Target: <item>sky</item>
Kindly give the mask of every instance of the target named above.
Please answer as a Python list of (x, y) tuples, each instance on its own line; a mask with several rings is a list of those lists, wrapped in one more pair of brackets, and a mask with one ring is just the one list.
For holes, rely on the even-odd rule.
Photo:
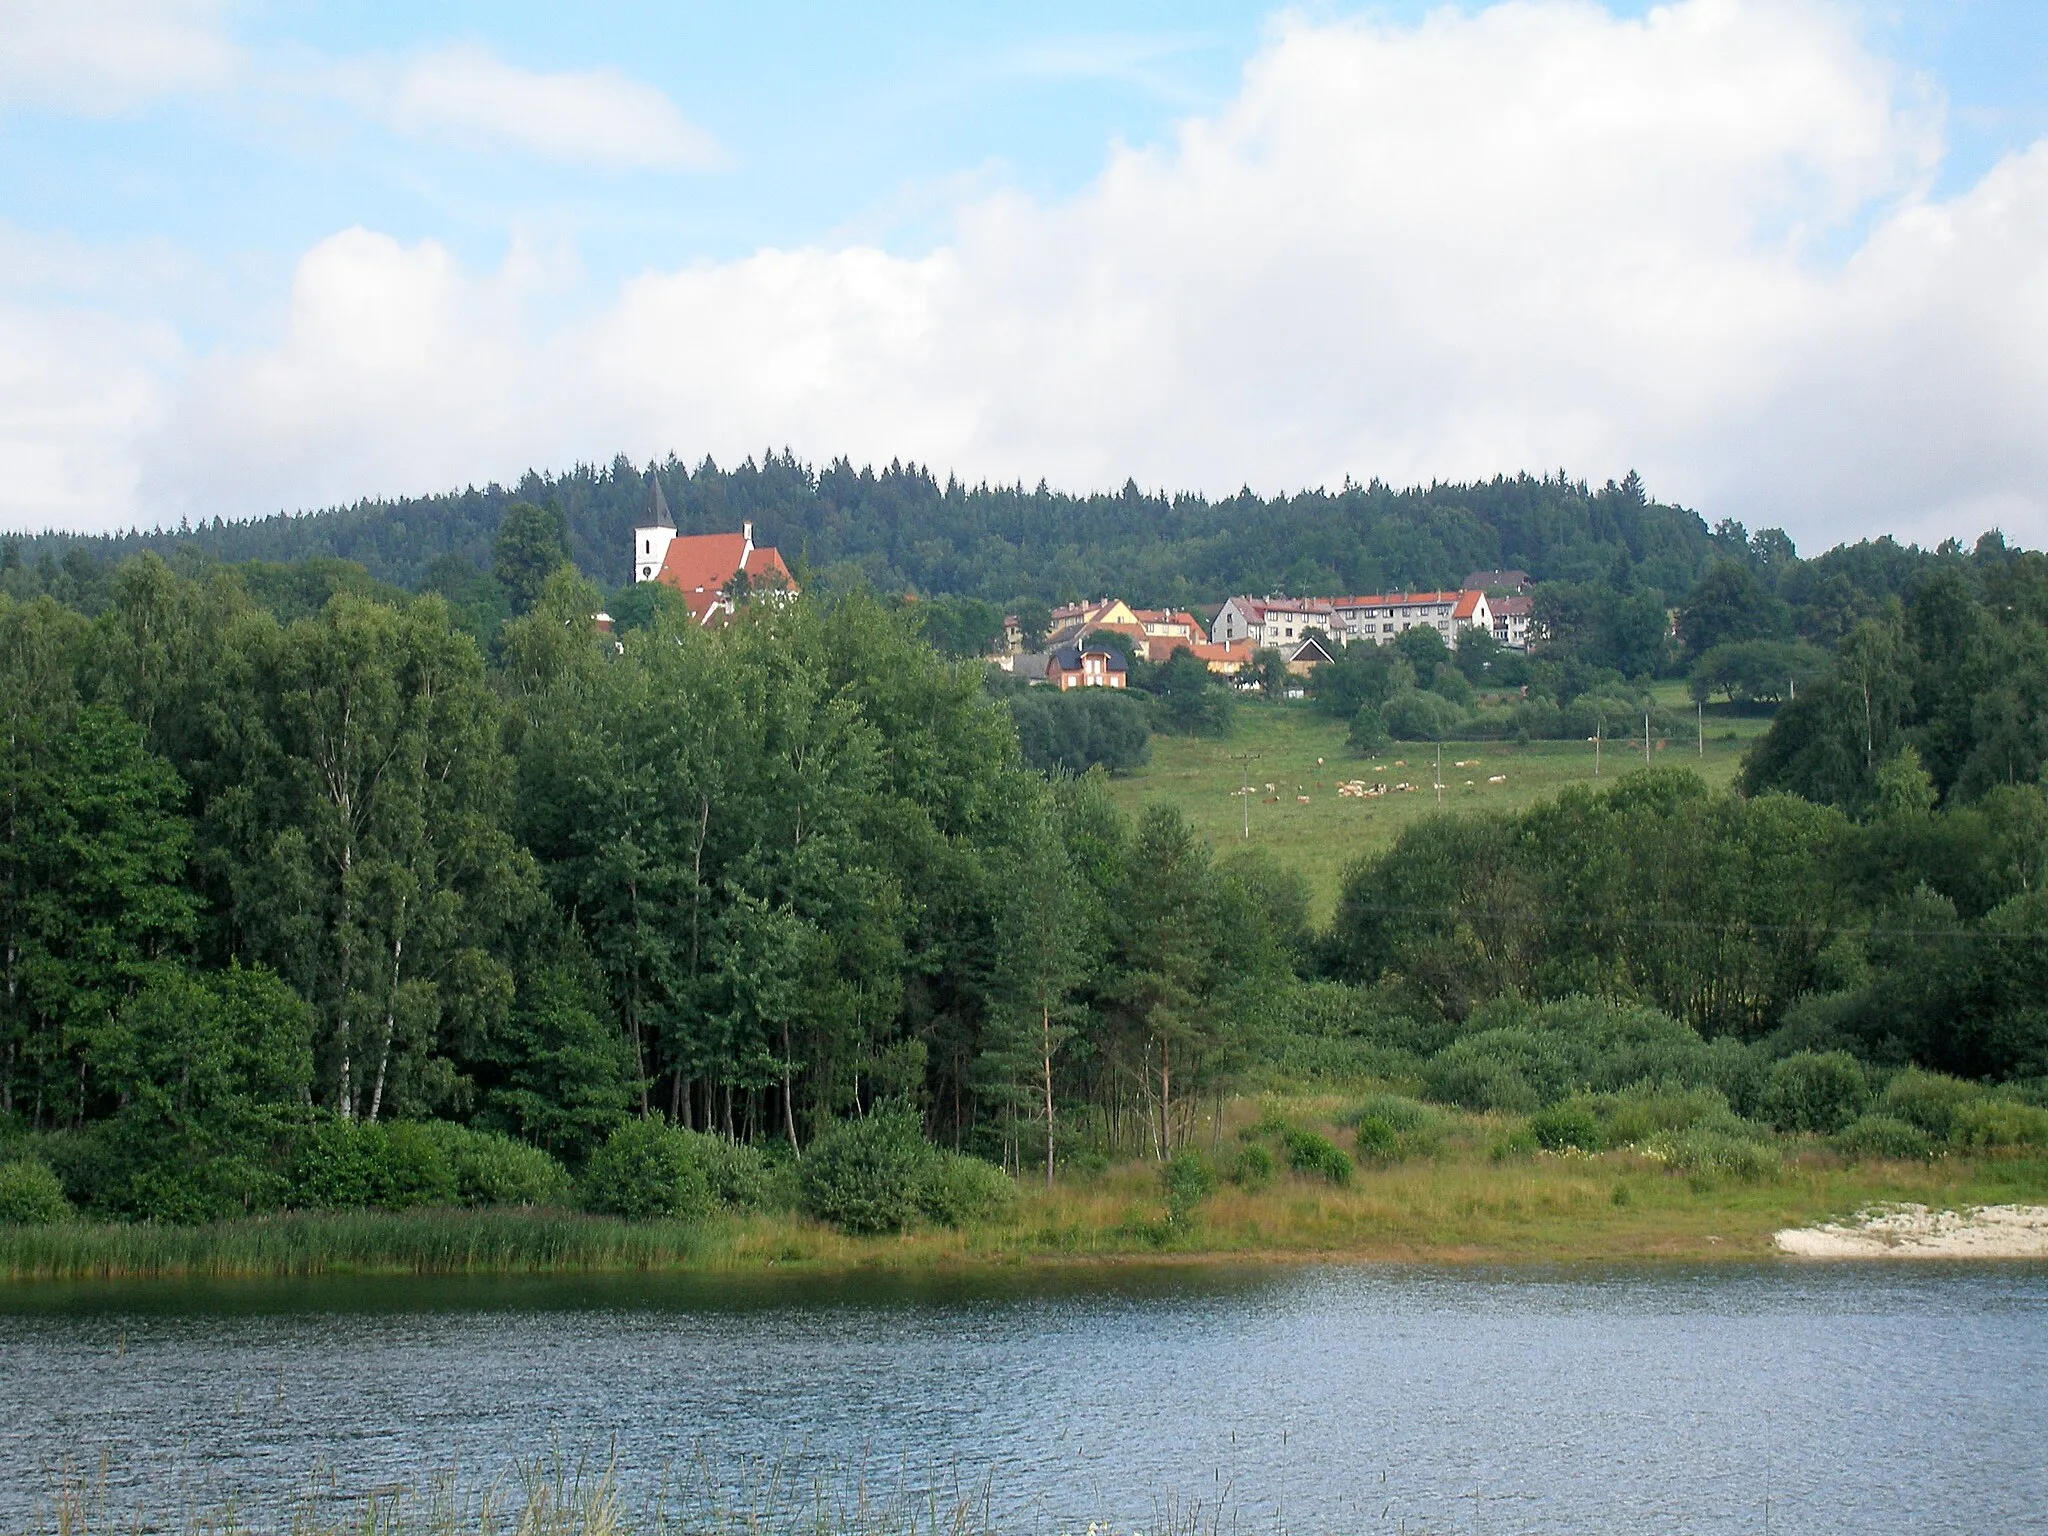
[(1213, 0), (936, 4), (660, 3), (331, 5), (305, 0), (0, 0), (0, 529), (151, 527), (515, 479), (523, 470), (629, 457), (915, 460), (964, 479), (1227, 493), (1563, 470), (1596, 483), (1636, 468), (1656, 495), (1819, 546), (1884, 533), (1931, 542), (1999, 526), (2017, 543), (2048, 544), (2048, 7), (2035, 0), (1587, 0), (1268, 6)]

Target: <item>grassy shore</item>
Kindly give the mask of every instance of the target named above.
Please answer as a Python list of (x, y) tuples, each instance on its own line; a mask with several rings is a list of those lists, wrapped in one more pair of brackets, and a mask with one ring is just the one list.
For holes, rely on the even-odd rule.
[[(1346, 746), (1347, 727), (1300, 702), (1271, 703), (1254, 699), (1242, 701), (1229, 739), (1154, 736), (1150, 765), (1111, 784), (1116, 800), (1131, 814), (1156, 801), (1176, 805), (1222, 854), (1246, 844), (1241, 775), (1254, 783), (1248, 843), (1271, 851), (1310, 880), (1315, 920), (1326, 921), (1334, 908), (1343, 871), (1353, 860), (1388, 847), (1406, 826), (1439, 808), (1433, 785), (1434, 745), (1397, 742), (1381, 753), (1361, 758)], [(1443, 745), (1443, 809), (1520, 812), (1571, 783), (1596, 783), (1594, 747), (1584, 742), (1448, 742)], [(1743, 752), (1769, 723), (1766, 717), (1715, 707), (1706, 711), (1704, 755), (1690, 729), (1692, 706), (1681, 682), (1659, 685), (1669, 707), (1688, 715), (1688, 735), (1653, 753), (1655, 763), (1695, 768), (1715, 788), (1734, 781)], [(1639, 734), (1633, 754), (1625, 742), (1607, 744), (1600, 753), (1599, 782), (1643, 763)], [(1415, 790), (1367, 799), (1338, 796), (1337, 785), (1356, 778), (1412, 783)]]
[[(38, 1228), (0, 1228), (0, 1278), (16, 1280), (282, 1276), (669, 1272), (910, 1271), (1171, 1259), (1186, 1261), (1544, 1262), (1769, 1258), (1775, 1230), (1847, 1215), (1875, 1203), (1910, 1201), (1941, 1207), (2048, 1200), (2048, 1161), (2037, 1156), (1849, 1164), (1820, 1146), (1791, 1144), (1781, 1170), (1758, 1182), (1684, 1176), (1637, 1152), (1495, 1157), (1510, 1122), (1474, 1115), (1433, 1155), (1387, 1166), (1360, 1166), (1346, 1185), (1285, 1173), (1262, 1189), (1223, 1184), (1181, 1221), (1171, 1221), (1154, 1165), (1132, 1161), (1046, 1189), (1027, 1183), (1013, 1212), (1001, 1221), (856, 1238), (791, 1212), (724, 1216), (701, 1224), (639, 1223), (562, 1211), (504, 1210), (287, 1214), (192, 1228), (73, 1222)], [(1291, 1099), (1293, 1116), (1343, 1135), (1333, 1121), (1345, 1099)]]

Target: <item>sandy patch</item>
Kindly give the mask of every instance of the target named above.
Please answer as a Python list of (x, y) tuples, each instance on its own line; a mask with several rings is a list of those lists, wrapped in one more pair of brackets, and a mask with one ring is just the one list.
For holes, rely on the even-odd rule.
[(1865, 1210), (1846, 1223), (1782, 1230), (1774, 1234), (1777, 1247), (1786, 1254), (1815, 1258), (2048, 1258), (2048, 1207), (2012, 1205), (1974, 1207), (1961, 1211), (1932, 1211), (1922, 1204), (1900, 1204)]

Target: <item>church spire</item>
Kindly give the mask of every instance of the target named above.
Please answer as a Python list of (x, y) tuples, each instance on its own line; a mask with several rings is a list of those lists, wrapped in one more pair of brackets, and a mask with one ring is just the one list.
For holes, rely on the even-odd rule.
[(658, 474), (650, 472), (651, 491), (649, 499), (648, 526), (672, 529), (676, 527), (662, 489)]

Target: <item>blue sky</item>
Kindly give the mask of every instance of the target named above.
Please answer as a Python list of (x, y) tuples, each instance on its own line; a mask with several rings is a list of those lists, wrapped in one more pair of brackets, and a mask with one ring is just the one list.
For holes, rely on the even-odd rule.
[[(1985, 373), (1981, 356), (1918, 357), (1903, 398), (1871, 399), (1868, 371), (1784, 352), (1785, 335), (1932, 302), (1925, 258), (1905, 259), (1893, 290), (1855, 293), (1925, 215), (1961, 209), (2048, 136), (2048, 6), (2001, 1), (1695, 0), (1663, 10), (1631, 0), (1530, 0), (1507, 15), (1413, 3), (1289, 9), (1230, 3), (367, 5), (0, 0), (0, 24), (25, 43), (0, 60), (0, 341), (18, 344), (0, 401), (0, 524), (102, 526), (434, 487), (612, 451), (732, 454), (740, 443), (928, 458), (964, 473), (1272, 489), (1345, 473), (1417, 479), (1552, 465), (1600, 478), (1640, 463), (1660, 489), (1830, 538), (1868, 517), (1868, 492), (1824, 490), (1860, 456), (1846, 419), (1893, 437), (1935, 379)], [(1572, 101), (1613, 93), (1611, 141), (1564, 137), (1537, 167), (1573, 203), (1587, 184), (1692, 188), (1626, 271), (1645, 276), (1643, 313), (1609, 313), (1612, 280), (1549, 306), (1571, 265), (1487, 312), (1506, 346), (1572, 350), (1602, 326), (1714, 381), (1645, 406), (1599, 355), (1498, 375), (1476, 339), (1450, 344), (1414, 319), (1423, 294), (1444, 305), (1433, 187), (1457, 208), (1503, 195), (1461, 146), (1471, 119), (1518, 109), (1516, 74), (1472, 97), (1513, 34), (1531, 63), (1588, 70)], [(2003, 434), (1945, 421), (1908, 474), (1878, 473), (1884, 524), (1917, 535), (1993, 518), (2039, 536), (2035, 416), (2022, 407)], [(1073, 377), (1051, 368), (957, 409), (978, 357), (1016, 372), (1005, 336), (1059, 334), (1087, 372), (1119, 380), (1116, 399), (1052, 408)], [(1724, 299), (1741, 348), (1670, 318), (1650, 279)], [(1685, 138), (1625, 76), (1636, 67), (1706, 84)], [(1475, 218), (1467, 240), (1503, 253), (1465, 273), (1477, 295), (1520, 284), (1514, 232)], [(1387, 180), (1345, 150), (1376, 135), (1446, 169)], [(1188, 384), (1242, 370), (1319, 383), (1311, 398)], [(2029, 283), (2030, 225), (1988, 235), (2017, 294)], [(669, 371), (745, 375), (731, 400), (668, 390)], [(662, 345), (561, 395), (561, 374), (638, 346), (657, 327)], [(1320, 324), (1287, 270), (1293, 252), (1328, 285)], [(1434, 71), (1453, 86), (1391, 107), (1388, 82)], [(1366, 211), (1290, 224), (1303, 199), (1348, 197)], [(1359, 308), (1343, 274), (1351, 242), (1382, 300)], [(1571, 228), (1600, 246), (1599, 217), (1627, 217), (1591, 193)], [(1827, 419), (1791, 428), (1781, 413), (1832, 389)], [(1123, 285), (1107, 310), (1081, 297), (1101, 270)], [(1757, 146), (1744, 146), (1743, 92), (1761, 102)], [(780, 373), (762, 378), (742, 316)], [(1895, 341), (1941, 330), (1940, 304)], [(1629, 157), (1647, 139), (1671, 170)], [(1291, 343), (1268, 342), (1265, 302)], [(1351, 322), (1354, 345), (1318, 350)]]

